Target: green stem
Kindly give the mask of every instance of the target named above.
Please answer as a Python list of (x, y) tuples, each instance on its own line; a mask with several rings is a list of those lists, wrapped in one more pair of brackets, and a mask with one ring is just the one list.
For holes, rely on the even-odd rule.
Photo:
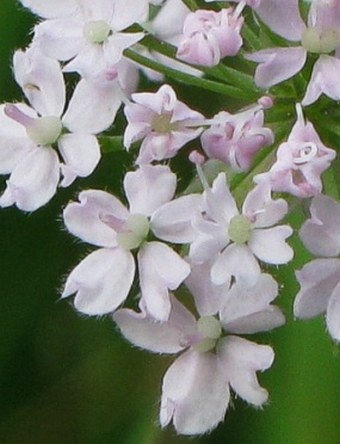
[(258, 98), (257, 94), (252, 94), (247, 91), (242, 90), (233, 86), (226, 85), (221, 83), (201, 78), (185, 73), (181, 72), (150, 59), (139, 54), (130, 49), (124, 50), (124, 55), (131, 60), (135, 61), (135, 62), (152, 69), (165, 75), (174, 80), (181, 82), (220, 94), (235, 98), (242, 98), (247, 100)]

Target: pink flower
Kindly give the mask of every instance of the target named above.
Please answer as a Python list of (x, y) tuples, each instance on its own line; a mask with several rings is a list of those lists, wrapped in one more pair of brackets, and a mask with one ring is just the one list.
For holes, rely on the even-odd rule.
[(134, 102), (127, 105), (124, 110), (128, 123), (124, 135), (124, 144), (127, 149), (136, 141), (143, 139), (138, 157), (136, 161), (139, 165), (170, 158), (175, 156), (180, 148), (190, 141), (198, 137), (202, 130), (199, 126), (203, 123), (204, 118), (200, 113), (193, 111), (186, 105), (178, 100), (174, 91), (169, 85), (164, 85), (155, 93), (136, 93), (131, 96)]
[(189, 63), (207, 66), (216, 66), (223, 57), (236, 55), (242, 45), (242, 38), (240, 35), (241, 28), (243, 24), (243, 17), (239, 17), (240, 11), (230, 8), (224, 9), (219, 12), (204, 10), (199, 10), (193, 13), (188, 14), (185, 20), (183, 28), (183, 36), (179, 43), (177, 53), (177, 57), (182, 60)]
[(301, 319), (308, 319), (326, 312), (326, 322), (328, 330), (333, 339), (340, 342), (340, 260), (338, 257), (340, 253), (340, 204), (331, 198), (320, 194), (313, 199), (310, 210), (311, 214), (311, 218), (304, 223), (300, 231), (300, 236), (305, 246), (309, 250), (315, 255), (324, 257), (321, 259), (315, 259), (308, 263), (300, 270), (296, 272), (297, 279), (301, 287), (299, 292), (296, 297), (294, 304), (294, 312), (295, 316)]
[(117, 198), (106, 192), (98, 190), (91, 190), (80, 192), (79, 201), (68, 204), (64, 211), (64, 221), (69, 231), (86, 242), (101, 247), (86, 257), (71, 273), (67, 279), (62, 297), (67, 297), (76, 292), (74, 303), (77, 309), (85, 314), (100, 315), (114, 311), (126, 298), (130, 290), (135, 274), (135, 263), (132, 251), (138, 249), (137, 257), (142, 301), (151, 316), (159, 320), (168, 320), (171, 308), (168, 291), (176, 289), (190, 272), (190, 266), (166, 244), (158, 241), (146, 241), (150, 231), (162, 239), (162, 234), (176, 242), (190, 241), (193, 236), (190, 226), (192, 215), (200, 201), (200, 195), (190, 195), (177, 199), (180, 206), (183, 198), (186, 209), (185, 215), (177, 215), (177, 220), (172, 224), (167, 221), (157, 220), (157, 214), (164, 204), (168, 205), (166, 210), (171, 216), (172, 212), (178, 213), (175, 201), (170, 202), (175, 192), (176, 184), (176, 177), (167, 166), (143, 165), (135, 172), (127, 173), (124, 180), (124, 189), (130, 208), (125, 207)]
[[(129, 309), (121, 309), (115, 312), (113, 318), (124, 336), (135, 345), (153, 352), (172, 354), (184, 351), (168, 369), (163, 379), (160, 418), (161, 426), (166, 426), (172, 421), (178, 433), (186, 435), (203, 434), (216, 427), (224, 418), (230, 399), (230, 388), (243, 399), (255, 406), (262, 406), (268, 400), (268, 392), (258, 384), (256, 372), (268, 369), (273, 362), (274, 352), (270, 347), (257, 344), (233, 335), (223, 336), (223, 329), (229, 333), (248, 334), (274, 328), (284, 324), (284, 317), (279, 309), (269, 304), (277, 296), (277, 283), (268, 275), (264, 275), (259, 278), (257, 286), (250, 289), (235, 285), (235, 289), (224, 295), (216, 309), (220, 314), (220, 318), (202, 313), (198, 305), (199, 316), (198, 320), (179, 302), (171, 296), (172, 310), (168, 321), (164, 323), (155, 322), (145, 311), (141, 304), (141, 312), (137, 313)], [(206, 287), (201, 297), (210, 298), (210, 287)], [(208, 302), (202, 305), (207, 306)]]
[(321, 174), (328, 168), (331, 162), (335, 158), (336, 154), (334, 150), (327, 147), (322, 143), (316, 131), (310, 122), (305, 123), (300, 104), (297, 108), (298, 118), (286, 142), (282, 143), (277, 150), (277, 159), (268, 172), (255, 176), (255, 182), (260, 183), (264, 181), (268, 181), (273, 191), (284, 191), (303, 198), (313, 196), (321, 192), (322, 188)]
[(245, 171), (249, 169), (253, 158), (259, 149), (274, 142), (274, 137), (272, 131), (268, 128), (263, 128), (264, 120), (264, 114), (260, 106), (256, 106), (243, 112), (233, 115), (225, 111), (220, 112), (213, 118), (211, 127), (203, 132), (201, 136), (202, 147), (209, 158), (218, 159), (230, 166), (237, 171)]

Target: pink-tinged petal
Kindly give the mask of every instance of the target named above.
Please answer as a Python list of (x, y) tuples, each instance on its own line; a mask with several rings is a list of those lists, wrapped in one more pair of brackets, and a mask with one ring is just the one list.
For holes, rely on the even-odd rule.
[(229, 281), (220, 285), (215, 285), (211, 279), (211, 264), (206, 262), (202, 264), (195, 264), (189, 261), (191, 268), (191, 272), (185, 281), (185, 284), (191, 292), (195, 302), (195, 305), (200, 316), (209, 316), (214, 315), (219, 312), (225, 303), (230, 284)]
[(292, 260), (294, 253), (293, 249), (284, 241), (294, 233), (291, 227), (287, 225), (282, 225), (270, 228), (258, 229), (253, 229), (248, 245), (256, 257), (263, 261), (270, 264), (285, 264)]
[(272, 29), (276, 33), (290, 41), (297, 41), (301, 40), (302, 34), (305, 30), (306, 26), (300, 15), (299, 6), (299, 0), (261, 0), (260, 5), (256, 8), (256, 12), (264, 23)]
[(131, 253), (119, 248), (112, 249), (100, 249), (90, 254), (76, 266), (68, 277), (65, 286), (62, 296), (64, 298), (76, 293), (74, 301), (75, 308), (82, 313), (89, 315), (103, 315), (114, 311), (126, 298), (130, 290), (133, 280), (135, 272), (135, 266), (133, 257)]
[(340, 85), (338, 77), (338, 74), (340, 70), (340, 59), (331, 56), (321, 55), (314, 65), (312, 75), (302, 102), (302, 106), (307, 106), (315, 102), (319, 98), (321, 94), (324, 94), (336, 101), (340, 100)]
[[(0, 174), (8, 174), (12, 172), (19, 162), (20, 163), (25, 156), (32, 151), (36, 149), (36, 145), (28, 137), (24, 126), (10, 118), (4, 113), (5, 105), (0, 105)], [(14, 104), (20, 111), (33, 118), (37, 117), (36, 112), (24, 104), (18, 104)]]
[(262, 50), (255, 53), (247, 55), (247, 59), (261, 64), (256, 69), (254, 80), (256, 84), (262, 88), (268, 88), (281, 82), (293, 76), (302, 69), (306, 61), (307, 53), (305, 49), (301, 47), (292, 47), (288, 48), (275, 48)]
[(326, 317), (327, 327), (330, 334), (335, 341), (340, 341), (340, 282), (335, 288), (332, 293), (327, 307)]
[(340, 203), (327, 196), (320, 194), (313, 198), (310, 209), (311, 214), (311, 218), (304, 223), (299, 233), (300, 238), (308, 250), (317, 256), (334, 257), (340, 255)]
[(60, 185), (66, 187), (72, 183), (76, 177), (87, 177), (92, 173), (98, 164), (101, 156), (99, 144), (95, 136), (84, 134), (64, 134), (58, 141), (58, 147), (64, 161), (64, 164), (61, 165), (61, 170), (64, 177)]
[(166, 241), (176, 243), (190, 243), (195, 239), (197, 235), (192, 225), (193, 216), (198, 213), (200, 209), (202, 201), (202, 196), (197, 194), (193, 194), (180, 197), (161, 206), (151, 217), (151, 228), (154, 234), (159, 238)]
[(112, 15), (111, 24), (114, 30), (118, 31), (123, 30), (135, 23), (140, 23), (145, 21), (148, 19), (149, 9), (149, 2), (146, 0), (129, 0), (128, 7), (127, 6), (126, 0), (116, 0), (114, 6), (114, 14)]
[(41, 51), (47, 56), (62, 61), (66, 61), (71, 59), (76, 56), (87, 43), (83, 33), (83, 26), (84, 24), (81, 20), (70, 17), (68, 13), (66, 18), (45, 21), (35, 26), (34, 44), (38, 46)]
[(256, 284), (256, 283), (261, 271), (257, 261), (247, 246), (232, 244), (227, 247), (223, 252), (218, 255), (211, 271), (211, 276), (212, 282), (218, 285), (228, 282), (231, 276), (234, 276), (237, 282), (243, 282), (245, 286), (250, 287)]
[(65, 86), (61, 68), (58, 62), (44, 55), (34, 46), (28, 49), (24, 52), (20, 50), (15, 52), (13, 59), (13, 63), (15, 78), (17, 82), (22, 88), (27, 98), (40, 115), (45, 116), (55, 116), (59, 117), (63, 111), (65, 103)]
[(226, 173), (220, 173), (214, 181), (211, 189), (205, 190), (204, 193), (205, 210), (213, 220), (221, 224), (225, 225), (229, 222), (231, 218), (239, 213), (237, 208), (236, 203), (229, 189), (227, 182)]
[(183, 341), (183, 335), (193, 333), (196, 329), (196, 321), (193, 315), (179, 302), (173, 297), (171, 297), (171, 312), (168, 321), (160, 323), (156, 321), (145, 312), (143, 310), (139, 313), (129, 309), (121, 309), (116, 311), (113, 316), (113, 319), (117, 324), (123, 336), (133, 344), (137, 346), (151, 351), (157, 353), (176, 353), (184, 349), (185, 345)]
[(268, 274), (261, 274), (253, 287), (245, 287), (242, 282), (234, 284), (225, 296), (223, 308), (220, 313), (220, 320), (224, 329), (229, 332), (237, 334), (251, 334), (263, 331), (267, 331), (280, 326), (284, 324), (285, 320), (284, 316), (278, 307), (271, 306), (270, 304), (276, 297), (278, 293), (278, 285), (274, 279)]
[(116, 232), (128, 217), (130, 213), (116, 197), (104, 191), (97, 190), (82, 191), (79, 195), (79, 202), (72, 202), (68, 204), (64, 210), (63, 215), (64, 221), (68, 231), (82, 240), (91, 244), (104, 247), (114, 247), (117, 245), (116, 238)]
[(318, 315), (326, 311), (329, 300), (333, 291), (340, 281), (340, 259), (316, 259), (306, 264), (301, 270), (296, 271), (296, 276), (301, 288), (296, 297), (294, 304), (294, 315), (301, 319), (307, 319)]
[(28, 8), (34, 13), (40, 17), (48, 19), (60, 17), (66, 17), (71, 15), (75, 13), (77, 9), (77, 3), (72, 0), (59, 0), (53, 3), (53, 5), (49, 2), (45, 0), (19, 0), (23, 5)]
[(261, 406), (268, 400), (268, 394), (267, 390), (261, 387), (258, 382), (256, 372), (266, 370), (271, 367), (274, 359), (274, 353), (271, 347), (254, 343), (236, 336), (230, 336), (219, 341), (217, 352), (227, 371), (229, 382), (234, 391), (244, 400), (256, 406)]
[(87, 134), (97, 134), (107, 129), (113, 122), (117, 112), (121, 104), (121, 97), (119, 91), (118, 85), (114, 82), (110, 85), (101, 86), (92, 82), (83, 79), (77, 85), (74, 91), (67, 110), (63, 118), (63, 124), (72, 132)]
[(140, 285), (142, 295), (142, 299), (147, 311), (151, 316), (160, 321), (165, 321), (169, 318), (171, 307), (168, 290), (175, 290), (183, 282), (190, 272), (190, 265), (168, 246), (159, 242), (151, 242), (144, 245), (140, 250), (138, 254), (138, 258)]
[(53, 149), (47, 147), (39, 148), (28, 153), (14, 169), (9, 179), (6, 183), (7, 187), (0, 199), (0, 206), (7, 207), (14, 204), (20, 209), (24, 211), (34, 211), (47, 203), (53, 196), (56, 192), (57, 186), (59, 179), (59, 162), (57, 154)]
[(171, 366), (167, 371), (163, 380), (160, 418), (160, 422), (163, 427), (167, 425), (172, 421), (177, 432), (184, 435), (193, 435), (205, 433), (216, 427), (219, 422), (223, 420), (229, 403), (229, 388), (224, 369), (221, 365), (217, 356), (212, 353), (196, 353), (190, 350), (180, 356)]
[(170, 167), (159, 165), (154, 166), (150, 165), (141, 165), (136, 172), (129, 172), (125, 175), (124, 182), (124, 188), (130, 207), (130, 212), (133, 214), (142, 214), (146, 216), (150, 216), (162, 205), (171, 200), (175, 193), (177, 183), (177, 179), (175, 174), (171, 172)]
[(271, 195), (271, 188), (269, 182), (263, 182), (255, 187), (246, 197), (243, 205), (242, 212), (252, 223), (252, 227), (256, 228), (269, 227), (274, 225), (282, 219), (288, 213), (288, 203), (283, 199), (272, 200)]

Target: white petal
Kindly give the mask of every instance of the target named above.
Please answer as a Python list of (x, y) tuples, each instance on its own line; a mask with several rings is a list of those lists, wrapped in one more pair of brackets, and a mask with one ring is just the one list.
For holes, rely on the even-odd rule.
[(129, 172), (125, 175), (124, 182), (124, 188), (130, 207), (130, 212), (133, 214), (142, 214), (146, 216), (150, 216), (163, 204), (171, 200), (175, 192), (177, 181), (176, 175), (166, 166), (158, 165), (154, 166), (150, 165), (144, 165), (134, 172)]
[(260, 229), (254, 229), (252, 232), (251, 238), (247, 244), (257, 258), (269, 264), (287, 264), (293, 257), (294, 253), (293, 249), (284, 240), (293, 234), (293, 230), (287, 225), (276, 226), (276, 227)]
[(74, 91), (67, 110), (63, 118), (63, 124), (72, 132), (87, 134), (96, 134), (105, 130), (113, 123), (117, 112), (121, 104), (120, 94), (117, 86), (115, 82), (110, 85), (100, 86), (92, 82), (83, 79), (77, 85)]
[(304, 223), (299, 233), (300, 238), (304, 244), (314, 255), (334, 257), (340, 255), (340, 204), (328, 196), (320, 195), (313, 198), (310, 210), (312, 217)]
[(52, 3), (45, 0), (20, 0), (23, 5), (28, 8), (33, 12), (41, 17), (46, 18), (65, 17), (75, 13), (77, 6), (76, 2), (72, 0), (59, 0)]
[(66, 187), (70, 185), (77, 176), (82, 177), (87, 177), (93, 172), (99, 162), (101, 156), (99, 144), (95, 136), (83, 134), (64, 134), (58, 141), (58, 147), (65, 163), (60, 166), (64, 177), (61, 183), (61, 186)]
[(340, 282), (333, 291), (328, 303), (327, 310), (326, 318), (327, 326), (329, 332), (333, 339), (339, 342), (340, 340)]
[(193, 216), (198, 213), (200, 209), (202, 201), (202, 196), (197, 194), (193, 194), (180, 197), (163, 205), (152, 215), (151, 222), (152, 231), (157, 237), (166, 241), (176, 243), (190, 243), (196, 238), (197, 234), (192, 225)]
[(229, 281), (220, 285), (215, 285), (211, 279), (211, 264), (206, 262), (202, 264), (195, 264), (191, 263), (191, 273), (185, 281), (185, 285), (188, 287), (194, 298), (196, 308), (200, 315), (201, 316), (208, 316), (213, 315), (220, 311), (226, 300), (227, 295), (230, 283)]
[(165, 375), (163, 380), (160, 418), (161, 426), (166, 426), (172, 419), (174, 426), (178, 433), (186, 435), (192, 435), (205, 433), (217, 426), (218, 423), (223, 420), (228, 406), (229, 398), (229, 390), (223, 367), (220, 365), (219, 360), (215, 354), (211, 353), (204, 353), (200, 354), (189, 350), (177, 359), (168, 370)]
[(83, 34), (83, 22), (71, 17), (66, 18), (46, 21), (35, 26), (34, 44), (46, 55), (54, 59), (65, 61), (69, 60), (76, 56), (82, 49), (87, 44)]
[(88, 315), (102, 315), (114, 311), (127, 297), (133, 281), (135, 270), (135, 266), (133, 257), (131, 253), (119, 248), (112, 249), (100, 249), (90, 254), (73, 269), (66, 282), (62, 297), (65, 298), (76, 292), (74, 303), (77, 310)]
[(171, 303), (172, 309), (168, 321), (161, 323), (156, 321), (144, 312), (137, 313), (129, 309), (122, 309), (118, 310), (114, 313), (113, 318), (124, 336), (132, 343), (137, 346), (157, 353), (177, 353), (185, 348), (183, 341), (183, 335), (194, 332), (196, 328), (196, 322), (194, 316), (179, 302), (173, 297), (171, 297)]
[(272, 200), (271, 195), (270, 182), (263, 182), (255, 187), (247, 196), (244, 201), (242, 213), (249, 218), (252, 223), (252, 226), (256, 228), (267, 227), (274, 225), (282, 219), (288, 213), (288, 203), (283, 199)]
[(234, 284), (226, 295), (223, 308), (220, 313), (220, 319), (224, 329), (229, 332), (240, 334), (250, 334), (262, 331), (267, 331), (282, 325), (285, 319), (281, 311), (276, 307), (271, 306), (270, 302), (275, 299), (278, 293), (278, 286), (275, 280), (269, 274), (261, 274), (253, 287), (247, 287), (239, 283)]
[(220, 224), (225, 225), (229, 222), (231, 218), (239, 213), (237, 208), (236, 203), (231, 193), (227, 184), (226, 173), (220, 173), (214, 181), (213, 185), (211, 190), (206, 190), (204, 193), (205, 204), (207, 212), (212, 219)]
[(219, 285), (228, 282), (231, 276), (234, 276), (237, 281), (243, 282), (245, 286), (254, 286), (260, 273), (260, 268), (249, 248), (243, 245), (230, 244), (223, 252), (219, 254), (211, 270), (211, 278), (214, 284)]
[(329, 300), (333, 291), (340, 281), (340, 259), (317, 259), (308, 263), (300, 270), (296, 272), (296, 276), (301, 288), (294, 302), (294, 315), (301, 319), (307, 319), (318, 315), (326, 311)]
[(113, 28), (118, 31), (125, 29), (135, 23), (145, 22), (148, 18), (149, 9), (149, 5), (147, 0), (129, 0), (129, 7), (127, 7), (126, 0), (116, 0), (115, 3), (114, 14), (111, 23)]
[[(28, 137), (24, 126), (9, 118), (4, 112), (5, 105), (0, 105), (0, 174), (8, 174), (12, 172), (15, 167), (18, 165), (27, 154), (36, 149), (36, 145)], [(15, 106), (28, 116), (33, 117), (37, 117), (36, 113), (29, 107), (23, 104), (15, 104)]]
[(229, 336), (218, 343), (218, 354), (223, 362), (227, 370), (230, 383), (234, 391), (243, 399), (256, 406), (260, 406), (268, 400), (268, 392), (258, 384), (256, 371), (262, 371), (267, 369), (272, 365), (274, 358), (274, 353), (271, 347), (257, 344), (235, 336)]
[(175, 290), (184, 280), (190, 274), (190, 265), (184, 260), (168, 246), (159, 242), (151, 242), (144, 245), (139, 252), (138, 259), (141, 294), (148, 313), (156, 319), (162, 321), (166, 321), (169, 317), (171, 307), (168, 290)]
[(0, 199), (0, 206), (5, 207), (15, 204), (20, 209), (24, 211), (34, 211), (48, 202), (56, 192), (57, 185), (59, 180), (59, 161), (56, 153), (53, 149), (46, 147), (39, 147), (26, 155), (13, 171), (7, 183), (7, 187)]
[(64, 222), (69, 232), (86, 242), (99, 246), (106, 247), (114, 247), (117, 245), (116, 238), (116, 231), (110, 219), (114, 218), (117, 222), (122, 221), (123, 222), (127, 219), (129, 214), (127, 210), (117, 198), (107, 192), (99, 190), (88, 190), (79, 193), (79, 202), (73, 202), (67, 205), (63, 213)]
[(59, 117), (63, 111), (65, 103), (65, 86), (61, 68), (58, 62), (44, 55), (34, 46), (28, 49), (24, 52), (20, 50), (15, 52), (13, 59), (14, 72), (17, 83), (21, 86), (26, 96), (34, 108), (43, 116), (55, 116)]

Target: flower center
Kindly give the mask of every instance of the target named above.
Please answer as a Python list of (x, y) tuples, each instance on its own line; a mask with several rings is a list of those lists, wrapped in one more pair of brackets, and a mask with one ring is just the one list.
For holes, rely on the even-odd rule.
[(59, 118), (54, 116), (46, 116), (34, 120), (26, 129), (27, 134), (33, 142), (34, 142), (38, 145), (46, 146), (47, 145), (51, 145), (57, 141), (61, 133), (62, 129), (62, 124)]
[(130, 250), (137, 248), (143, 243), (149, 233), (150, 225), (148, 218), (146, 216), (139, 214), (130, 215), (124, 224), (121, 231), (117, 235), (117, 239), (118, 243), (121, 247), (125, 249)]
[(251, 234), (251, 223), (247, 217), (243, 215), (235, 215), (230, 221), (228, 231), (228, 235), (231, 240), (235, 243), (240, 245), (245, 243), (250, 240)]
[(202, 340), (193, 346), (193, 349), (197, 352), (203, 353), (212, 350), (215, 346), (217, 341), (220, 337), (222, 332), (221, 324), (215, 317), (211, 316), (204, 316), (197, 320), (197, 328), (198, 332), (202, 334), (203, 337)]
[(110, 33), (110, 27), (105, 21), (101, 20), (96, 20), (98, 21), (90, 21), (86, 23), (83, 29), (83, 33), (86, 39), (91, 43), (95, 43), (99, 44), (104, 42), (106, 40)]
[(320, 54), (323, 53), (327, 54), (330, 53), (336, 49), (340, 42), (339, 36), (336, 30), (330, 28), (322, 31), (312, 27), (309, 27), (304, 31), (301, 42), (303, 47), (309, 52)]
[(177, 129), (179, 124), (175, 123), (171, 122), (172, 115), (170, 114), (164, 114), (158, 115), (158, 114), (153, 117), (151, 124), (151, 129), (157, 133), (168, 133)]

